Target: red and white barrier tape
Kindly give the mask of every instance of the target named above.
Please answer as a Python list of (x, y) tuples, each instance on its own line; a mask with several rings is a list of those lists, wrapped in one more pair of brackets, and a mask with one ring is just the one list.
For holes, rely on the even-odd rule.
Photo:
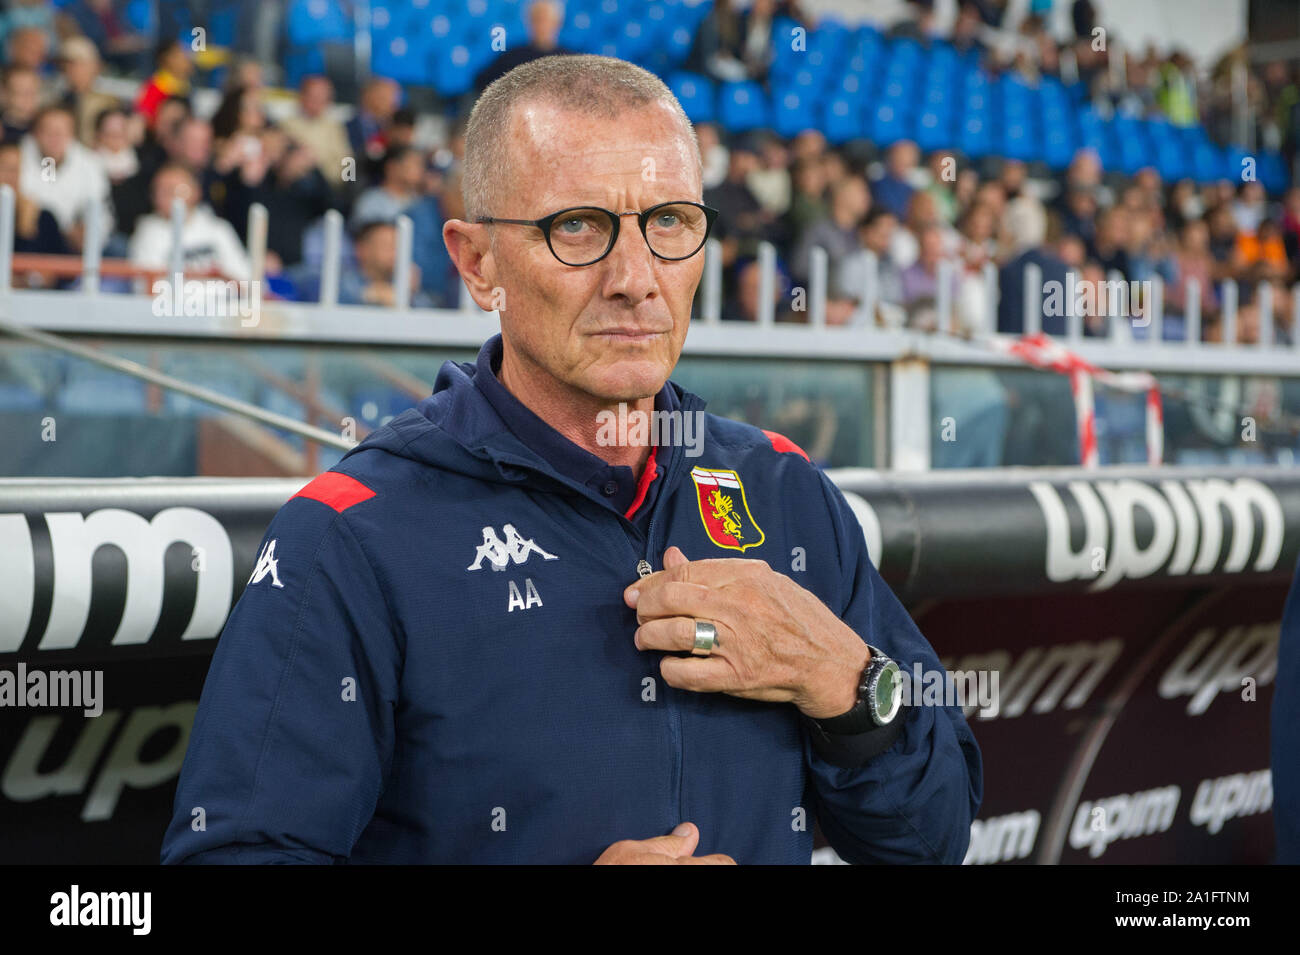
[(1081, 463), (1084, 468), (1098, 467), (1098, 453), (1093, 380), (1124, 392), (1146, 392), (1146, 439), (1148, 464), (1159, 465), (1163, 457), (1163, 413), (1162, 398), (1158, 383), (1154, 376), (1145, 372), (1114, 372), (1095, 366), (1043, 333), (1013, 339), (995, 338), (990, 340), (996, 350), (1013, 356), (1034, 367), (1069, 375), (1075, 404)]

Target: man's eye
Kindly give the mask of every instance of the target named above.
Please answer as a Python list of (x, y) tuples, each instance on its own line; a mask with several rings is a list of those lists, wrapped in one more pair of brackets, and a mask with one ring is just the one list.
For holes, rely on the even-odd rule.
[(578, 234), (588, 223), (586, 219), (579, 217), (567, 218), (569, 219), (560, 220), (557, 224), (559, 230), (568, 234)]
[(670, 229), (674, 228), (680, 224), (680, 219), (675, 213), (663, 213), (656, 217), (656, 227), (663, 229)]

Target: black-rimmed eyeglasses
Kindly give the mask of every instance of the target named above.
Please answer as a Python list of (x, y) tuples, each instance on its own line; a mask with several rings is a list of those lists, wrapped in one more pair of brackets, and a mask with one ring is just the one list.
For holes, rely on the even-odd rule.
[(598, 207), (577, 207), (567, 208), (535, 220), (482, 216), (475, 219), (476, 223), (529, 225), (541, 229), (552, 253), (561, 263), (571, 266), (592, 265), (608, 255), (617, 240), (622, 216), (637, 215), (640, 230), (651, 252), (660, 259), (675, 261), (691, 258), (704, 246), (719, 211), (689, 200), (658, 204), (640, 212), (617, 213)]

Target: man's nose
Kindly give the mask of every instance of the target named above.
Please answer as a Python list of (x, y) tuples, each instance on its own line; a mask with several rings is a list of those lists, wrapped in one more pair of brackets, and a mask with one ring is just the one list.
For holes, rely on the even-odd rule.
[(608, 296), (623, 296), (632, 304), (638, 303), (653, 292), (657, 284), (654, 256), (641, 232), (636, 217), (629, 216), (622, 218), (618, 237), (606, 260), (608, 264), (605, 292)]

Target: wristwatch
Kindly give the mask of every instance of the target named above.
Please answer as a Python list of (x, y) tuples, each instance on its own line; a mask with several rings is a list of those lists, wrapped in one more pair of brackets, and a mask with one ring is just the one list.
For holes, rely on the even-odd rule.
[(817, 724), (825, 733), (832, 735), (855, 735), (893, 724), (902, 708), (902, 688), (901, 672), (896, 662), (875, 647), (868, 645), (870, 657), (859, 681), (856, 704), (846, 713), (832, 718), (816, 720)]

